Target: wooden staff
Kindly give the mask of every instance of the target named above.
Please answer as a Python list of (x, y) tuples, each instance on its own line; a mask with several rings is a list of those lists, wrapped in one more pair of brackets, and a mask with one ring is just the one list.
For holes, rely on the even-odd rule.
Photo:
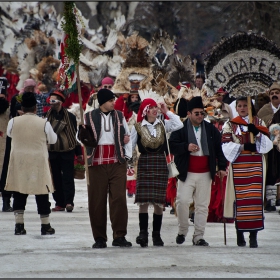
[[(251, 100), (251, 96), (248, 95), (247, 98), (248, 113), (249, 119), (249, 123), (252, 123), (253, 119), (252, 112)], [(252, 132), (250, 132), (250, 141), (253, 145), (255, 143), (254, 138), (254, 136)], [(252, 156), (253, 155), (256, 153), (252, 152)]]
[[(76, 66), (77, 81), (78, 93), (79, 102), (80, 108), (80, 112), (81, 124), (84, 125), (84, 114), (82, 106), (82, 102), (81, 87), (80, 83), (79, 68), (79, 62)], [(84, 159), (85, 165), (86, 177), (87, 185), (89, 188), (89, 181), (88, 166), (87, 155), (86, 148), (82, 143), (82, 145), (84, 148)]]

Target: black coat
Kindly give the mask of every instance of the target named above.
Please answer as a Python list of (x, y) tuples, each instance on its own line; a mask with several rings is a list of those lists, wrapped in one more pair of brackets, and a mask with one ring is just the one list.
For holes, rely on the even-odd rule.
[[(187, 177), (187, 172), (189, 164), (190, 153), (188, 150), (188, 145), (191, 143), (188, 143), (187, 130), (187, 119), (184, 122), (184, 127), (172, 133), (169, 140), (170, 151), (174, 156), (174, 161), (180, 174), (179, 173), (178, 177), (181, 181), (185, 181)], [(221, 146), (221, 137), (220, 133), (216, 127), (212, 124), (204, 120), (206, 132), (209, 151), (209, 166), (212, 179), (213, 181), (216, 171), (216, 164), (218, 164), (218, 170), (226, 170), (227, 165), (227, 161), (223, 153)]]

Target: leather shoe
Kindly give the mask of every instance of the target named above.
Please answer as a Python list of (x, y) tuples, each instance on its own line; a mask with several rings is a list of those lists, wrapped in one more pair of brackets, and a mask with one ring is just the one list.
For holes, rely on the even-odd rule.
[(185, 241), (185, 236), (184, 235), (180, 235), (178, 234), (176, 238), (176, 243), (179, 244), (183, 244)]
[(132, 243), (126, 240), (125, 237), (121, 237), (114, 239), (112, 243), (112, 246), (127, 247), (131, 247), (132, 245)]
[(26, 230), (24, 228), (24, 224), (19, 224), (18, 222), (15, 226), (15, 235), (26, 235)]
[(106, 241), (102, 238), (97, 238), (96, 241), (92, 246), (92, 248), (97, 249), (106, 248), (107, 246)]
[(67, 204), (66, 207), (66, 211), (68, 212), (72, 212), (74, 208), (71, 204)]
[(209, 246), (209, 245), (204, 239), (200, 239), (197, 241), (195, 243), (193, 239), (193, 245), (200, 246)]
[(62, 211), (66, 211), (64, 210), (66, 209), (59, 206), (54, 206), (56, 207), (52, 208), (52, 212)]

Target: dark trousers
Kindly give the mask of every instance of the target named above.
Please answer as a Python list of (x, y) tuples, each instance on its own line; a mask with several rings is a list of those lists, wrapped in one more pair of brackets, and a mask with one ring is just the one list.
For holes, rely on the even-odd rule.
[(89, 213), (93, 236), (95, 240), (100, 237), (104, 238), (107, 242), (107, 236), (106, 232), (107, 226), (107, 203), (108, 189), (109, 191), (109, 205), (110, 217), (113, 233), (113, 238), (124, 237), (127, 233), (127, 228), (128, 214), (126, 198), (126, 164), (115, 163), (113, 164), (108, 164), (89, 167), (89, 176), (88, 199), (88, 203)]
[(56, 206), (64, 207), (68, 204), (74, 205), (75, 188), (74, 179), (74, 162), (75, 150), (68, 152), (49, 152), (50, 157), (49, 157), (51, 168), (52, 175), (55, 191), (53, 194), (53, 198), (56, 202)]
[(10, 200), (12, 196), (12, 192), (6, 191), (4, 190), (6, 182), (7, 173), (8, 169), (10, 155), (11, 145), (11, 140), (12, 138), (7, 136), (6, 138), (6, 142), (5, 153), (3, 161), (3, 165), (1, 173), (0, 186), (0, 190), (2, 193), (2, 200)]
[[(47, 194), (43, 194), (45, 195), (35, 195), (35, 196), (37, 207), (38, 214), (43, 215), (47, 215), (51, 213), (51, 212), (50, 208), (51, 204), (49, 201), (49, 195)], [(14, 201), (13, 202), (13, 207), (14, 211), (19, 210), (25, 210), (28, 194), (24, 194), (17, 192), (13, 192)]]
[(3, 190), (1, 191), (2, 195), (2, 199), (4, 200), (5, 199), (11, 199), (13, 192)]

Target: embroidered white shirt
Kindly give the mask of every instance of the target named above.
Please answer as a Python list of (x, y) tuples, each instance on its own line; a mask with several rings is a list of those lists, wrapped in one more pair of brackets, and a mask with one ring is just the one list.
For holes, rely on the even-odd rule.
[[(222, 148), (224, 155), (229, 162), (234, 162), (241, 152), (242, 150), (242, 143), (241, 145), (238, 139), (236, 138), (235, 142), (231, 142), (225, 143), (222, 144)], [(273, 144), (272, 141), (265, 135), (260, 133), (255, 137), (256, 141), (256, 148), (257, 152), (263, 154), (267, 153), (273, 148)], [(235, 134), (237, 135), (241, 135), (241, 130), (239, 125), (238, 127)], [(247, 126), (242, 126), (243, 131), (245, 132), (249, 131)], [(249, 122), (249, 118), (248, 116), (243, 118), (248, 124)], [(227, 130), (229, 124), (225, 122), (224, 128)], [(264, 121), (261, 125), (265, 126)]]
[[(172, 113), (173, 112), (168, 111), (166, 114), (169, 118), (169, 120), (164, 120), (165, 125), (165, 129), (167, 133), (175, 131), (180, 129), (183, 127), (183, 123), (181, 121), (179, 116)], [(147, 121), (144, 119), (141, 124), (142, 126), (146, 125), (152, 136), (156, 137), (156, 132), (155, 125), (161, 121), (158, 119), (152, 124)], [(132, 148), (132, 152), (135, 148), (137, 143), (138, 137), (138, 135), (136, 130), (134, 126), (132, 128), (131, 134)]]
[[(101, 127), (100, 138), (98, 144), (99, 145), (115, 145), (114, 132), (113, 124), (112, 120), (111, 113), (107, 114), (101, 113)], [(125, 151), (125, 155), (130, 158), (132, 157), (132, 142), (130, 138), (130, 141), (126, 144), (124, 146)], [(130, 135), (130, 132), (126, 121), (124, 117), (123, 119), (123, 124), (125, 131), (125, 135)]]

